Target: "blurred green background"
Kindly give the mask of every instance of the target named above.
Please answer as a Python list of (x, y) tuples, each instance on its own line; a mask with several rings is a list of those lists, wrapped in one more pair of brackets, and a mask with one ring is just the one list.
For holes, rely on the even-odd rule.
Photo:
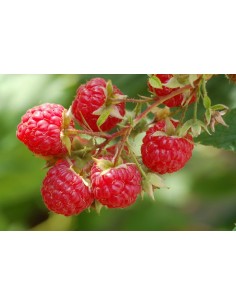
[[(74, 98), (77, 86), (93, 77), (100, 76), (113, 81), (123, 92), (131, 97), (135, 97), (139, 94), (144, 95), (148, 94), (146, 86), (147, 75), (0, 75), (0, 230), (232, 230), (236, 221), (236, 153), (220, 150), (208, 146), (196, 145), (192, 158), (184, 169), (172, 175), (165, 175), (165, 182), (171, 188), (155, 191), (155, 202), (146, 197), (138, 199), (132, 207), (122, 210), (113, 210), (103, 209), (100, 214), (84, 212), (77, 217), (65, 217), (48, 212), (43, 203), (40, 192), (41, 184), (46, 172), (43, 161), (33, 156), (22, 143), (16, 139), (16, 128), (26, 110), (38, 104), (48, 102), (61, 104), (65, 107), (69, 107)], [(208, 82), (208, 92), (214, 103), (223, 103), (231, 107), (236, 107), (236, 86), (232, 85), (223, 75), (218, 75)]]

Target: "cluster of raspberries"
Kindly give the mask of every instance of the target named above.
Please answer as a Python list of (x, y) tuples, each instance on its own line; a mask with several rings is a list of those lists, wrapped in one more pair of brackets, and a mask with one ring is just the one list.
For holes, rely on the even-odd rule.
[[(133, 204), (142, 190), (142, 182), (143, 178), (139, 168), (135, 163), (123, 159), (117, 164), (112, 163), (117, 152), (116, 146), (108, 147), (105, 154), (97, 155), (96, 146), (87, 165), (82, 169), (76, 166), (77, 161), (73, 158), (63, 140), (63, 133), (65, 129), (72, 132), (67, 139), (73, 144), (73, 140), (78, 137), (75, 133), (75, 122), (79, 124), (80, 130), (104, 133), (113, 129), (121, 122), (125, 115), (125, 100), (114, 104), (119, 113), (114, 116), (110, 114), (99, 128), (97, 123), (99, 115), (95, 112), (104, 106), (107, 101), (107, 82), (101, 78), (94, 78), (78, 88), (76, 96), (72, 104), (70, 118), (65, 125), (64, 114), (68, 112), (64, 107), (58, 104), (47, 103), (31, 108), (22, 116), (21, 121), (17, 128), (17, 138), (26, 145), (31, 152), (46, 159), (51, 166), (42, 184), (41, 193), (47, 208), (53, 212), (67, 216), (76, 215), (93, 205), (95, 201), (110, 208), (124, 208)], [(192, 136), (188, 134), (184, 137), (165, 134), (166, 120), (161, 120), (151, 125), (146, 132), (141, 149), (142, 158), (140, 166), (151, 172), (162, 174), (175, 172), (182, 168), (191, 157), (193, 148)], [(150, 91), (159, 96), (164, 96), (177, 89), (170, 89), (164, 86), (160, 89), (154, 89), (148, 84)], [(165, 102), (168, 107), (175, 107), (180, 106), (183, 100), (183, 95), (181, 94)], [(122, 96), (122, 92), (112, 84), (112, 92), (110, 97), (117, 96)], [(164, 84), (173, 75), (157, 75)], [(110, 161), (110, 167), (105, 169), (100, 166), (102, 160)], [(129, 147), (123, 146), (127, 156), (129, 156)], [(178, 121), (171, 120), (172, 124), (177, 127)], [(79, 137), (85, 145), (89, 141)]]

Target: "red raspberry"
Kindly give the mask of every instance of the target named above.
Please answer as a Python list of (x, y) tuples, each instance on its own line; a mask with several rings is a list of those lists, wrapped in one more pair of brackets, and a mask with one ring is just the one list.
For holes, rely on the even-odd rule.
[[(56, 104), (52, 104), (46, 103), (32, 108), (27, 111), (25, 115), (22, 116), (21, 121), (17, 128), (17, 138), (27, 146), (29, 150), (36, 154), (44, 156), (50, 156), (61, 155), (67, 152), (66, 148), (63, 145), (60, 138), (60, 134), (62, 127), (62, 114), (65, 109), (63, 106)], [(73, 121), (71, 121), (70, 126), (74, 127)]]
[[(152, 87), (148, 81), (148, 86), (150, 91), (158, 96), (162, 96), (161, 97), (168, 95), (173, 92), (180, 88), (169, 88), (163, 85), (161, 89), (155, 88)], [(162, 103), (169, 107), (180, 107), (184, 99), (184, 95), (182, 94), (180, 94)], [(163, 84), (167, 83), (173, 76), (173, 74), (155, 74), (155, 76), (159, 78), (162, 83)], [(195, 93), (189, 102), (189, 104), (190, 104), (195, 102), (197, 97)]]
[(60, 161), (48, 171), (47, 175), (44, 180), (41, 191), (43, 199), (48, 209), (56, 213), (61, 214), (68, 216), (75, 215), (80, 213), (91, 205), (93, 201), (93, 196), (88, 186), (87, 187), (79, 174), (78, 174), (72, 169), (67, 161)]
[(141, 191), (141, 176), (137, 168), (134, 164), (127, 164), (121, 165), (117, 167), (111, 168), (103, 173), (96, 163), (94, 164), (91, 170), (91, 180), (94, 196), (101, 204), (105, 205), (110, 208), (123, 208), (127, 207), (131, 205), (135, 202), (138, 195)]
[[(97, 124), (97, 122), (99, 115), (94, 115), (93, 112), (97, 110), (105, 104), (106, 98), (104, 90), (106, 89), (106, 84), (107, 84), (105, 80), (101, 78), (93, 78), (84, 85), (82, 85), (78, 88), (76, 97), (72, 105), (72, 112), (74, 116), (80, 124), (84, 126), (84, 119), (93, 131), (99, 131)], [(114, 117), (110, 116), (107, 119), (100, 127), (101, 131), (106, 131), (110, 130), (116, 126), (116, 125), (122, 120)], [(125, 103), (121, 103), (116, 105), (122, 118), (125, 114)], [(113, 93), (116, 94), (122, 95), (122, 92), (113, 84)]]
[[(158, 136), (152, 136), (157, 131), (165, 131), (165, 125), (166, 127), (165, 119), (157, 123), (152, 127), (148, 129), (144, 138), (143, 139), (143, 143), (141, 147), (141, 150), (143, 162), (149, 169), (160, 174), (170, 173), (175, 172), (179, 170), (184, 167), (184, 166), (191, 157), (194, 146), (192, 143), (193, 139), (191, 135), (187, 135), (183, 138), (175, 136), (162, 135)], [(176, 127), (179, 123), (172, 120), (172, 124)]]

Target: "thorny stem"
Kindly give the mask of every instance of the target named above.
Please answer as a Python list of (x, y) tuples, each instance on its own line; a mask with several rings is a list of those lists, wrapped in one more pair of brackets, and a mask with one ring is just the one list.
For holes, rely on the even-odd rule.
[[(152, 104), (142, 113), (139, 116), (138, 115), (134, 121), (134, 125), (136, 125), (139, 121), (150, 113), (153, 109), (171, 98), (175, 97), (175, 96), (180, 94), (192, 88), (192, 85), (189, 84), (179, 89), (174, 91), (168, 95), (161, 98), (159, 98)], [(202, 79), (202, 76), (200, 76), (195, 82), (195, 86), (197, 87)]]
[[(113, 134), (102, 132), (96, 132), (85, 130), (68, 129), (63, 132), (67, 135), (85, 134), (96, 137), (104, 138), (106, 140), (97, 146), (98, 149), (97, 155), (101, 150), (104, 147), (111, 141), (119, 136), (123, 136), (122, 141), (115, 159), (115, 164), (117, 163), (122, 150), (127, 139), (131, 131), (135, 126), (141, 120), (149, 114), (156, 107), (162, 104), (166, 101), (192, 88), (193, 87), (189, 84), (172, 92), (168, 95), (163, 97), (142, 97), (142, 99), (135, 99), (131, 98), (121, 99), (111, 99), (114, 101), (138, 103), (146, 103), (149, 105), (143, 112), (136, 116), (131, 126), (126, 126), (121, 129)], [(199, 83), (204, 80), (202, 75), (194, 83), (195, 87), (191, 95), (198, 89)], [(195, 115), (197, 111), (197, 103), (195, 103)], [(150, 106), (148, 103), (153, 102)], [(135, 157), (133, 153), (130, 154)], [(185, 118), (183, 116), (182, 120)], [(185, 112), (183, 115), (185, 116)]]
[(197, 92), (198, 88), (197, 86), (192, 92), (186, 101), (184, 107), (183, 106), (183, 110), (180, 120), (181, 125), (184, 121), (185, 116), (188, 108), (189, 107), (189, 103), (195, 93)]
[(193, 118), (195, 123), (197, 120), (197, 112), (198, 106), (198, 102), (196, 101), (194, 105), (194, 117)]
[(119, 146), (118, 151), (115, 157), (114, 164), (115, 167), (118, 164), (119, 158), (124, 147), (126, 140), (127, 140), (130, 133), (132, 129), (132, 126), (129, 126), (129, 129), (128, 127), (124, 135), (123, 136), (122, 140)]
[(124, 134), (126, 130), (129, 127), (124, 127), (124, 128), (120, 130), (109, 136), (109, 138), (108, 138), (102, 143), (98, 145), (97, 144), (97, 148), (99, 148), (99, 151), (96, 153), (99, 154), (103, 147), (104, 147), (110, 142), (114, 139)]
[(157, 100), (157, 97), (146, 97), (142, 99), (126, 98), (124, 99), (120, 98), (122, 99), (116, 98), (111, 98), (112, 101), (117, 102), (125, 102), (138, 103), (142, 103), (153, 102)]
[(160, 105), (171, 98), (175, 97), (175, 96), (180, 94), (191, 88), (191, 85), (188, 85), (184, 87), (177, 90), (176, 90), (168, 95), (163, 97), (159, 98), (143, 112), (138, 116), (136, 118), (134, 121), (134, 125), (136, 125), (140, 120), (146, 116), (156, 107)]
[(92, 136), (97, 137), (108, 139), (112, 136), (103, 132), (96, 132), (84, 130), (68, 129), (64, 131), (65, 134), (69, 136), (71, 135), (84, 134)]

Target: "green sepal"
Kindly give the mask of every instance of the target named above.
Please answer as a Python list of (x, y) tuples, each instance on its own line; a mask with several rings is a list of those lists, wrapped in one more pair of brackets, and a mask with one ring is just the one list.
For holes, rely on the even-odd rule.
[(228, 110), (229, 109), (226, 105), (222, 104), (218, 104), (211, 106), (211, 110), (216, 111)]
[(104, 159), (99, 159), (93, 158), (93, 159), (99, 168), (103, 171), (107, 170), (113, 167), (114, 167), (114, 165), (112, 161)]
[(67, 110), (65, 109), (62, 114), (62, 130), (65, 129), (67, 129), (70, 125), (72, 118), (71, 108), (70, 106), (69, 110)]
[(208, 95), (204, 95), (203, 100), (203, 104), (206, 109), (209, 109), (211, 106), (211, 100)]
[(121, 115), (117, 106), (112, 104), (113, 105), (108, 106), (104, 105), (92, 113), (95, 115), (99, 115), (99, 117), (97, 121), (97, 126), (100, 128), (105, 122), (108, 118), (109, 116), (114, 117), (119, 119), (123, 119), (123, 117)]
[(60, 137), (62, 143), (66, 148), (69, 154), (70, 156), (71, 154), (71, 141), (69, 137), (70, 136), (65, 135), (62, 133), (61, 132)]
[(209, 125), (211, 120), (211, 109), (209, 108), (208, 109), (207, 108), (205, 112), (205, 116), (206, 120), (208, 126)]
[(171, 89), (183, 87), (184, 85), (180, 83), (176, 77), (174, 75), (166, 84), (165, 82), (165, 87), (167, 87)]
[(113, 92), (113, 88), (112, 81), (110, 80), (108, 80), (106, 84), (106, 97), (108, 100), (111, 96), (112, 98)]
[(162, 87), (162, 83), (158, 77), (154, 75), (153, 74), (150, 78), (149, 76), (149, 83), (153, 88), (157, 89), (161, 89)]
[(92, 208), (97, 212), (95, 213), (100, 214), (101, 210), (104, 206), (97, 200), (96, 200), (92, 203), (91, 208)]

